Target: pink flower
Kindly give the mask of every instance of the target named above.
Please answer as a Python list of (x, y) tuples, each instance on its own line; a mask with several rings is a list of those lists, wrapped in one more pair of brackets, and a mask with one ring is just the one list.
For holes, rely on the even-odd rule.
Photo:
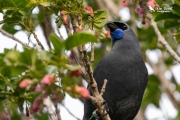
[(53, 82), (53, 76), (48, 74), (46, 75), (45, 75), (41, 81), (42, 84), (46, 84), (49, 85)]
[(45, 89), (47, 85), (43, 84), (39, 84), (41, 85), (37, 85), (35, 89), (35, 91), (40, 92), (41, 92)]
[(105, 31), (103, 32), (106, 37), (106, 38), (110, 39), (111, 38), (110, 33), (109, 31)]
[(67, 15), (65, 15), (62, 17), (63, 23), (64, 25), (68, 25), (68, 19)]
[(7, 120), (8, 118), (8, 116), (6, 112), (4, 111), (0, 113), (0, 119), (3, 120)]
[(147, 5), (152, 7), (153, 9), (155, 5), (154, 6), (155, 2), (154, 0), (148, 0), (148, 1)]
[(39, 107), (42, 102), (42, 98), (41, 97), (37, 97), (34, 101), (30, 108), (30, 113), (32, 113), (32, 114), (37, 112), (38, 111), (40, 107)]
[(25, 89), (30, 83), (31, 85), (31, 80), (29, 79), (25, 79), (21, 81), (19, 85), (20, 88)]
[(138, 13), (139, 16), (142, 17), (144, 13), (144, 10), (141, 8), (135, 8), (135, 12)]
[(121, 5), (124, 7), (128, 7), (129, 5), (128, 0), (123, 0), (125, 1), (122, 1)]
[(85, 6), (84, 9), (91, 17), (94, 17), (94, 15), (92, 7), (88, 6)]
[(63, 10), (59, 12), (61, 13), (60, 14), (61, 16), (66, 15), (67, 11)]
[(83, 87), (76, 86), (75, 91), (83, 97), (85, 98), (89, 98), (90, 96), (90, 94), (87, 88)]
[(68, 58), (72, 64), (73, 63), (75, 62), (75, 59), (72, 52), (71, 52), (69, 56), (68, 57)]

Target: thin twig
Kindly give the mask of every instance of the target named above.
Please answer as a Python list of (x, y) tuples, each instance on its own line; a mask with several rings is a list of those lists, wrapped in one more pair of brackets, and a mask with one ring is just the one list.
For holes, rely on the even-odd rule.
[[(83, 52), (83, 56), (80, 57), (82, 57), (84, 61), (86, 66), (85, 67), (89, 77), (89, 81), (87, 81), (91, 88), (93, 96), (90, 96), (90, 98), (92, 102), (97, 108), (98, 109), (100, 114), (103, 119), (104, 120), (110, 120), (110, 117), (105, 107), (106, 107), (104, 103), (104, 100), (101, 94), (101, 93), (99, 93), (97, 84), (93, 76), (93, 72), (92, 67), (90, 63), (89, 58), (87, 55), (86, 49), (84, 45), (82, 46)], [(101, 92), (103, 93), (105, 92), (105, 88), (103, 88), (102, 88), (104, 92)], [(103, 84), (103, 87), (106, 85), (106, 81), (104, 86)]]
[(101, 89), (101, 94), (100, 92), (101, 96), (103, 96), (104, 93), (106, 88), (107, 82), (108, 82), (106, 78), (104, 81), (103, 87)]
[(46, 107), (48, 111), (49, 116), (51, 120), (57, 120), (57, 117), (53, 109), (52, 108), (53, 103), (52, 102), (50, 98), (51, 97), (46, 97), (43, 101), (43, 103)]
[(153, 27), (156, 34), (158, 38), (158, 42), (167, 50), (174, 59), (180, 63), (180, 57), (178, 55), (167, 42), (163, 36), (162, 35), (157, 26), (157, 24), (154, 20), (151, 14), (148, 14), (147, 16), (150, 20), (152, 27)]
[(22, 120), (27, 118), (26, 117), (26, 116), (23, 111), (24, 111), (23, 103), (21, 102), (17, 103), (19, 104), (18, 107), (19, 107), (20, 115), (20, 116)]
[(56, 111), (55, 109), (58, 120), (61, 120), (60, 111), (58, 108), (58, 104), (56, 102), (55, 107)]
[(67, 110), (69, 114), (78, 120), (82, 120), (80, 119), (73, 114), (63, 103), (61, 105)]
[(38, 44), (41, 48), (43, 51), (44, 49), (44, 47), (40, 41), (35, 33), (36, 32), (32, 32), (32, 33)]
[(91, 46), (91, 65), (94, 61), (94, 43), (92, 41)]
[(172, 102), (175, 108), (179, 110), (180, 108), (180, 102), (176, 100), (175, 96), (174, 95), (174, 89), (173, 91), (170, 87), (170, 83), (169, 80), (168, 81), (164, 75), (166, 68), (166, 67), (163, 61), (163, 60), (162, 56), (158, 61), (159, 61), (158, 64), (154, 64), (148, 57), (147, 60), (147, 61), (152, 68), (154, 72), (155, 76), (156, 74), (159, 79), (163, 87), (163, 88)]
[(58, 24), (57, 27), (57, 31), (61, 39), (63, 39), (63, 37), (58, 27)]
[(19, 43), (23, 46), (31, 49), (31, 47), (27, 44), (22, 42), (22, 41), (15, 37), (11, 34), (10, 34), (2, 29), (0, 29), (0, 32), (6, 36)]
[[(81, 59), (83, 62), (82, 61), (83, 65), (86, 71), (84, 72), (87, 73), (87, 78), (89, 79), (86, 79), (86, 80), (91, 88), (93, 96), (90, 96), (90, 98), (92, 102), (97, 108), (99, 111), (100, 115), (101, 115), (103, 120), (110, 120), (109, 114), (108, 114), (106, 109), (104, 108), (106, 107), (104, 103), (104, 100), (100, 93), (99, 93), (97, 84), (93, 76), (93, 72), (89, 57), (88, 58), (87, 52), (85, 46), (85, 45), (78, 47), (79, 53), (79, 55)], [(70, 15), (71, 19), (71, 21), (74, 32), (74, 33), (78, 32), (76, 30), (76, 22), (77, 22), (73, 15)], [(93, 58), (94, 60), (93, 56), (94, 58), (94, 53), (93, 53), (90, 54), (93, 55), (92, 59), (94, 62)], [(93, 47), (93, 52), (94, 52), (94, 48)], [(94, 47), (94, 46), (95, 45), (91, 46)]]
[(103, 0), (107, 8), (111, 13), (112, 14), (117, 17), (119, 18), (119, 10), (120, 8), (115, 4), (113, 0)]

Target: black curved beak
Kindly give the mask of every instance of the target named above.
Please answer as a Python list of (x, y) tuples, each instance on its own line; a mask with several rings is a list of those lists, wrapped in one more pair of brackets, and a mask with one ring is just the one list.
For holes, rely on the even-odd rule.
[(106, 23), (106, 25), (109, 29), (112, 33), (113, 32), (117, 29), (119, 28), (112, 22), (110, 21)]

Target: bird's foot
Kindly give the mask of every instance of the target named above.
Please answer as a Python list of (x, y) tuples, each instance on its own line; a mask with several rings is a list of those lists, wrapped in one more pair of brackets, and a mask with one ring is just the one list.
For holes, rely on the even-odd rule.
[[(91, 120), (95, 120), (93, 119), (98, 120), (102, 117), (101, 116), (98, 109), (94, 110), (96, 111), (93, 111), (92, 115), (90, 119)], [(104, 104), (103, 114), (104, 112), (103, 116), (106, 116), (109, 112), (109, 108), (105, 100), (102, 104), (103, 106)]]
[(104, 116), (108, 114), (109, 113), (109, 109), (108, 105), (106, 101), (103, 102), (104, 107), (103, 112), (105, 113)]
[(95, 120), (93, 119), (97, 120), (101, 118), (100, 114), (99, 113), (98, 109), (94, 110), (96, 111), (93, 111), (91, 118), (88, 120)]

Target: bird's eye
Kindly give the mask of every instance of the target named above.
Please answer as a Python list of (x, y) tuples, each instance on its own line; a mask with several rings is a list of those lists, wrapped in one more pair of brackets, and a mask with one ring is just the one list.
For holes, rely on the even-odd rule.
[(126, 25), (122, 25), (122, 29), (125, 30), (127, 29), (127, 26)]

